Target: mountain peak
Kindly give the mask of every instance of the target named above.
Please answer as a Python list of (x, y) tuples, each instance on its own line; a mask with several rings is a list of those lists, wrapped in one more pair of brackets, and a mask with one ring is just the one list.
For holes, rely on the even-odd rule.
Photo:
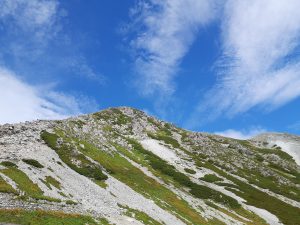
[[(260, 137), (271, 137), (263, 135), (248, 141), (242, 141), (211, 134), (186, 131), (171, 124), (150, 116), (139, 110), (129, 107), (114, 107), (91, 114), (55, 121), (40, 121), (0, 126), (0, 197), (1, 201), (0, 222), (22, 223), (26, 218), (31, 223), (36, 215), (41, 213), (47, 218), (52, 218), (58, 224), (64, 224), (77, 217), (78, 224), (94, 224), (99, 221), (104, 224), (216, 224), (220, 223), (231, 224), (263, 224), (296, 224), (299, 219), (299, 200), (300, 193), (298, 179), (300, 173), (299, 168), (292, 155), (275, 145), (268, 139), (268, 143)], [(294, 144), (300, 144), (299, 140), (293, 139)], [(53, 215), (52, 210), (60, 212)], [(285, 135), (278, 135), (284, 139)], [(21, 220), (13, 220), (17, 217)]]

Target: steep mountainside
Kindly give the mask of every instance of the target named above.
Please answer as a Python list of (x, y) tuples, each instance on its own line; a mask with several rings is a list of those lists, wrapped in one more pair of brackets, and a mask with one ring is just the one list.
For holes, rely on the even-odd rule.
[(285, 134), (266, 134), (247, 141), (242, 141), (204, 133), (190, 132), (151, 117), (140, 111), (126, 107), (121, 107), (59, 121), (39, 121), (0, 126), (0, 222), (20, 224), (131, 224), (258, 224), (300, 224), (300, 169), (295, 147), (300, 145), (299, 137)]

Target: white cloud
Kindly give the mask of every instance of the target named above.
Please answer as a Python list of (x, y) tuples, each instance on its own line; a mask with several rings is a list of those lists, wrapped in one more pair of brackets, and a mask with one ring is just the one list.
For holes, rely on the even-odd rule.
[(2, 0), (0, 3), (0, 18), (3, 20), (8, 21), (25, 31), (35, 35), (40, 38), (47, 38), (46, 36), (54, 34), (48, 32), (51, 28), (53, 33), (53, 26), (55, 23), (58, 16), (58, 0), (13, 0), (15, 1), (7, 0)]
[(0, 68), (0, 88), (1, 92), (0, 105), (1, 106), (0, 113), (0, 124), (7, 123), (12, 123), (40, 119), (60, 119), (72, 115), (76, 115), (88, 110), (95, 110), (96, 104), (91, 100), (81, 97), (77, 98), (73, 96), (58, 92), (56, 92), (49, 88), (45, 87), (37, 87), (31, 86), (20, 80), (14, 73), (3, 68)]
[[(90, 112), (98, 109), (97, 105), (93, 99), (90, 99), (77, 93), (67, 94), (61, 91), (56, 91), (53, 86), (44, 83), (37, 86), (33, 86), (22, 79), (31, 76), (30, 83), (35, 83), (33, 77), (43, 75), (51, 76), (56, 83), (63, 83), (64, 78), (60, 72), (74, 70), (81, 75), (93, 79), (100, 79), (95, 72), (91, 69), (83, 56), (79, 58), (76, 49), (72, 44), (72, 40), (66, 32), (60, 32), (63, 27), (61, 21), (64, 11), (60, 7), (58, 0), (2, 0), (0, 3), (0, 24), (1, 22), (0, 52), (0, 123), (8, 123), (39, 119), (58, 119), (73, 115)], [(76, 63), (72, 64), (60, 65), (65, 59), (76, 60)], [(65, 49), (61, 52), (57, 47)], [(19, 75), (23, 75), (21, 79)]]
[(32, 63), (42, 58), (46, 58), (45, 53), (49, 52), (47, 48), (50, 42), (56, 38), (61, 28), (60, 22), (61, 14), (61, 10), (59, 6), (58, 0), (2, 0), (0, 3), (0, 24), (1, 22), (0, 52), (4, 66), (7, 65), (7, 61), (9, 61), (19, 65), (28, 62)]
[(263, 106), (270, 110), (280, 106), (300, 96), (300, 63), (298, 50), (300, 46), (300, 16), (299, 11), (300, 5), (300, 1), (296, 0), (276, 1), (278, 0), (255, 0), (251, 1), (235, 0), (228, 0), (226, 4), (222, 27), (223, 34), (224, 54), (221, 62), (220, 75), (220, 79), (218, 83), (208, 96), (205, 103), (201, 103), (200, 109), (205, 107), (218, 109), (216, 114), (226, 112), (230, 115), (234, 115), (238, 113), (244, 112), (256, 106)]
[(182, 59), (186, 54), (194, 40), (198, 30), (203, 26), (210, 22), (215, 16), (218, 4), (214, 1), (210, 0), (167, 0), (165, 1), (153, 0), (147, 1), (139, 1), (135, 8), (130, 11), (134, 16), (133, 24), (135, 29), (138, 29), (136, 38), (131, 41), (131, 45), (134, 50), (136, 55), (135, 66), (137, 74), (139, 75), (137, 84), (142, 93), (146, 95), (155, 93), (166, 94), (171, 94), (174, 90), (173, 80), (179, 68), (178, 67)]
[(86, 77), (87, 78), (94, 81), (99, 84), (103, 85), (106, 84), (107, 80), (107, 78), (101, 74), (96, 72), (95, 70), (90, 67), (86, 60), (83, 56), (79, 54), (79, 55), (67, 58), (64, 58), (62, 62), (63, 67), (65, 67), (70, 70), (73, 74), (75, 74)]
[(226, 131), (215, 132), (215, 134), (227, 137), (243, 140), (249, 139), (259, 134), (266, 132), (267, 131), (261, 128), (254, 128), (249, 130), (244, 130), (240, 131), (232, 129), (224, 130)]

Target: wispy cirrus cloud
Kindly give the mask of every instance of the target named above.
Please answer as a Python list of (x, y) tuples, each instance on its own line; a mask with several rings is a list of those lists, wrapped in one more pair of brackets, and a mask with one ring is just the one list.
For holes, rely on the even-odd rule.
[(104, 76), (96, 72), (89, 64), (87, 60), (80, 51), (80, 44), (75, 42), (70, 34), (65, 32), (64, 21), (68, 14), (66, 10), (62, 8), (59, 0), (18, 0), (12, 1), (8, 0), (0, 1), (0, 21), (2, 28), (0, 38), (0, 43), (5, 43), (0, 46), (0, 62), (4, 65), (9, 65), (10, 67), (18, 68), (18, 72), (22, 71), (22, 73), (27, 72), (26, 68), (35, 69), (41, 72), (41, 68), (37, 65), (43, 65), (48, 72), (54, 68), (58, 70), (67, 70), (77, 75), (83, 76), (88, 79), (96, 80), (103, 85)]
[[(63, 32), (62, 20), (66, 13), (61, 7), (58, 0), (17, 0), (13, 1), (7, 0), (2, 0), (0, 3), (0, 22), (1, 26), (0, 47), (0, 92), (1, 96), (0, 103), (0, 123), (11, 122), (16, 122), (35, 119), (56, 119), (68, 116), (96, 110), (98, 108), (94, 100), (76, 93), (69, 94), (62, 91), (56, 90), (54, 86), (48, 83), (39, 83), (35, 82), (44, 70), (48, 74), (47, 81), (56, 75), (52, 71), (54, 65), (62, 66), (58, 64), (60, 56), (64, 59), (77, 60), (75, 64), (70, 64), (62, 65), (63, 69), (68, 69), (77, 68), (78, 73), (87, 77), (95, 76), (97, 75), (88, 65), (84, 58), (79, 58), (72, 55), (51, 55), (51, 53), (58, 46), (64, 46), (63, 40), (68, 43), (73, 41)], [(55, 79), (55, 83), (62, 83), (64, 78), (60, 76), (60, 79)]]
[(259, 134), (266, 132), (266, 130), (262, 128), (258, 127), (254, 128), (256, 127), (246, 130), (239, 130), (229, 129), (224, 131), (214, 132), (215, 134), (227, 137), (243, 140), (249, 139)]
[(2, 0), (0, 3), (0, 17), (8, 22), (8, 20), (16, 25), (20, 28), (26, 31), (32, 32), (32, 31), (40, 33), (41, 29), (42, 30), (52, 29), (58, 17), (57, 13), (58, 9), (58, 5), (59, 5), (57, 0), (32, 0), (28, 1), (24, 0), (16, 0), (12, 1), (8, 0)]
[(179, 65), (182, 59), (187, 53), (197, 34), (200, 28), (204, 26), (214, 19), (218, 6), (217, 1), (203, 0), (167, 0), (165, 1), (151, 0), (138, 1), (135, 7), (130, 11), (133, 18), (132, 22), (134, 29), (137, 29), (135, 37), (130, 40), (130, 45), (134, 52), (135, 58), (135, 70), (137, 74), (137, 84), (142, 94), (147, 95), (159, 94), (166, 95), (172, 94), (174, 90), (174, 79), (179, 69)]
[(225, 113), (230, 116), (245, 112), (254, 107), (261, 106), (271, 110), (284, 104), (300, 96), (300, 60), (299, 56), (300, 38), (300, 16), (298, 9), (300, 6), (300, 2), (296, 0), (279, 1), (273, 0), (256, 0), (252, 1), (234, 0), (228, 0), (225, 5), (222, 25), (223, 41), (223, 58), (218, 62), (219, 68), (218, 72), (219, 78), (218, 82), (215, 86), (209, 93), (205, 100), (200, 102), (198, 111), (215, 111), (214, 117)]

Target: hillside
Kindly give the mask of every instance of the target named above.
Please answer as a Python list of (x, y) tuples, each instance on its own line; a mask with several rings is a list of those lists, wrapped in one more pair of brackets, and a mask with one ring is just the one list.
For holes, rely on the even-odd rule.
[(206, 133), (191, 132), (149, 116), (141, 111), (126, 107), (108, 109), (96, 113), (58, 121), (38, 121), (0, 126), (0, 223), (29, 224), (148, 224), (156, 225), (161, 224), (262, 224), (300, 224), (300, 168), (297, 153), (299, 153), (300, 137), (286, 134), (264, 134), (249, 140), (243, 141)]

